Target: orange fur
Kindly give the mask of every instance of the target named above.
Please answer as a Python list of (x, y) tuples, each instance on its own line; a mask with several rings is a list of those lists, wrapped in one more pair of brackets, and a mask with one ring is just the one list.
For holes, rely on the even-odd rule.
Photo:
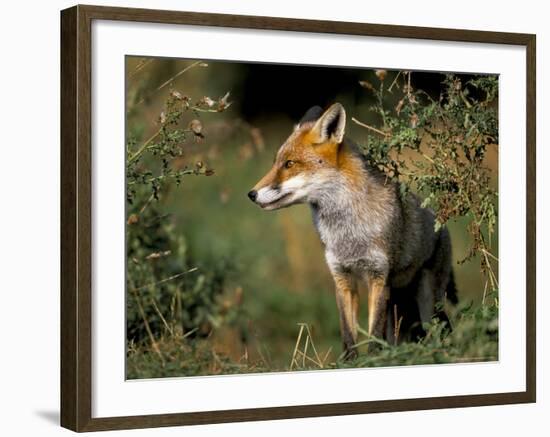
[[(257, 183), (253, 189), (258, 190), (263, 187), (271, 185), (277, 185), (293, 177), (305, 172), (312, 172), (318, 170), (320, 164), (327, 164), (339, 169), (343, 174), (347, 176), (351, 184), (358, 187), (364, 184), (364, 177), (360, 160), (354, 155), (345, 143), (339, 144), (329, 141), (317, 143), (317, 135), (311, 124), (298, 128), (288, 139), (278, 153), (273, 166), (265, 176)], [(285, 168), (284, 163), (289, 160), (295, 163), (291, 168)]]

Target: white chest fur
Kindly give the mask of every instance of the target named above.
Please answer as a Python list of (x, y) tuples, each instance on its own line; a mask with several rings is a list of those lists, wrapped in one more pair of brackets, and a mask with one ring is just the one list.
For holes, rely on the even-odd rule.
[(350, 270), (360, 273), (366, 268), (372, 267), (378, 270), (387, 270), (388, 257), (384, 250), (376, 243), (384, 231), (384, 223), (375, 215), (370, 215), (365, 212), (359, 216), (351, 210), (328, 211), (313, 207), (312, 211), (313, 219), (321, 240), (325, 247), (325, 255), (329, 268)]

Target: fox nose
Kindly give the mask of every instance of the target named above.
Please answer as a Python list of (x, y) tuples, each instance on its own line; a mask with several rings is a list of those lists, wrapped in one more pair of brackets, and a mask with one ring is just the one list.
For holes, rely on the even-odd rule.
[(249, 197), (251, 201), (255, 201), (257, 197), (257, 192), (256, 190), (252, 190), (248, 192), (248, 197)]

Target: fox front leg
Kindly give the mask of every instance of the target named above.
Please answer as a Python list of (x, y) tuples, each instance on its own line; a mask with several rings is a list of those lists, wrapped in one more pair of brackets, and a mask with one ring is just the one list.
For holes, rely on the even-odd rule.
[(359, 297), (355, 279), (351, 274), (339, 271), (332, 272), (336, 288), (336, 299), (339, 313), (341, 334), (342, 338), (344, 353), (345, 360), (356, 358), (357, 354), (357, 350), (355, 346), (357, 342), (357, 320), (359, 304)]
[(367, 281), (368, 289), (368, 313), (369, 317), (368, 324), (368, 331), (369, 335), (383, 339), (386, 325), (387, 310), (389, 297), (390, 297), (389, 288), (384, 277), (370, 276)]

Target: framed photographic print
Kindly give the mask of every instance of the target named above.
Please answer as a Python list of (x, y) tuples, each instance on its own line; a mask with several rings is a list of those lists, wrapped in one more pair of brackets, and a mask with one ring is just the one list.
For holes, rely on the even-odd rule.
[(88, 6), (76, 6), (61, 12), (61, 255), (61, 424), (74, 431), (88, 431), (535, 402), (535, 35)]

